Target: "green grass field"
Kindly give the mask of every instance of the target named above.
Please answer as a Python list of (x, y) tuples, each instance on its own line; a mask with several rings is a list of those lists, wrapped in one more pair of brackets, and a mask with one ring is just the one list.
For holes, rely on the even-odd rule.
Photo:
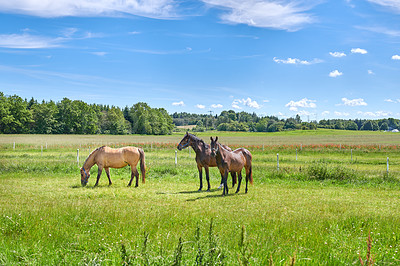
[[(376, 132), (318, 131), (264, 134), (256, 133), (202, 133), (198, 135), (209, 143), (209, 137), (218, 135), (221, 142), (235, 147), (246, 146), (253, 154), (254, 183), (244, 195), (244, 186), (238, 195), (231, 188), (229, 196), (221, 197), (222, 191), (217, 189), (220, 179), (217, 168), (210, 169), (212, 192), (198, 192), (199, 181), (193, 151), (185, 150), (178, 152), (178, 163), (175, 167), (175, 148), (184, 133), (167, 136), (92, 136), (0, 135), (0, 265), (28, 264), (49, 265), (55, 264), (112, 265), (221, 265), (360, 265), (359, 256), (366, 260), (368, 250), (367, 237), (371, 236), (371, 259), (378, 265), (400, 263), (400, 236), (400, 134)], [(98, 167), (92, 168), (88, 186), (81, 188), (77, 154), (79, 148), (80, 167), (91, 150), (105, 144), (112, 146), (135, 145), (143, 147), (146, 153), (147, 178), (145, 184), (140, 183), (138, 188), (128, 187), (130, 168), (111, 169), (112, 186), (108, 187), (108, 181), (104, 172), (98, 188), (93, 188)], [(281, 159), (277, 171), (277, 153)], [(388, 156), (390, 165), (387, 173), (387, 160)]]

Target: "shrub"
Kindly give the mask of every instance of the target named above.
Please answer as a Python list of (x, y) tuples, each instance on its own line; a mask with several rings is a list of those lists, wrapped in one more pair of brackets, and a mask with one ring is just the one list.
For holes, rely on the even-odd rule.
[(312, 165), (307, 168), (307, 172), (309, 176), (311, 179), (320, 180), (327, 180), (327, 179), (343, 181), (346, 180), (352, 180), (356, 178), (356, 174), (354, 170), (345, 167), (341, 165), (332, 165), (323, 161), (319, 161), (315, 162), (310, 164)]

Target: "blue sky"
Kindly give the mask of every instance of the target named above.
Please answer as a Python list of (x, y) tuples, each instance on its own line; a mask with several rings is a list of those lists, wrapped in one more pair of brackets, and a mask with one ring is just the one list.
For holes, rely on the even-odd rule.
[(273, 115), (283, 118), (300, 115), (304, 121), (333, 118), (354, 119), (400, 118), (400, 1), (396, 0), (278, 0), (213, 0), (191, 1), (155, 0), (148, 1), (128, 0), (0, 0), (0, 90), (7, 95), (17, 95), (29, 99), (61, 101), (64, 97), (74, 100), (125, 107), (140, 102), (146, 102), (152, 107), (163, 107), (169, 112), (210, 113), (218, 114), (224, 110), (255, 112), (260, 115)]

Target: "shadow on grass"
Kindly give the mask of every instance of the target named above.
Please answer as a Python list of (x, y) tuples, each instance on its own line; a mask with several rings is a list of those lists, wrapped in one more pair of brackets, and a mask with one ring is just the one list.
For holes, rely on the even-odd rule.
[(187, 199), (186, 201), (191, 202), (199, 200), (215, 198), (220, 198), (227, 197), (240, 196), (247, 195), (244, 193), (232, 193), (225, 195), (224, 196), (221, 192), (221, 194), (213, 195), (208, 195), (203, 197), (199, 197), (191, 199)]
[(215, 188), (217, 189), (212, 189), (208, 191), (209, 190), (200, 190), (188, 191), (172, 192), (156, 192), (156, 194), (163, 195), (161, 194), (168, 195), (166, 194), (170, 195), (185, 194), (195, 194), (206, 193), (210, 193), (218, 191), (219, 189)]
[(175, 194), (195, 194), (209, 192), (215, 192), (221, 189), (215, 188), (214, 189), (206, 190), (202, 190), (188, 191), (184, 191), (178, 192)]

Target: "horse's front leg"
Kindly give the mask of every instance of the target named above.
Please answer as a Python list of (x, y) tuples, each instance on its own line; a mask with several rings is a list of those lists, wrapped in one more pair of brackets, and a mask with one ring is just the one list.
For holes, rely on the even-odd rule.
[(205, 168), (206, 175), (207, 185), (208, 186), (207, 191), (210, 191), (210, 184), (209, 171), (209, 167), (207, 166), (203, 167)]
[(228, 169), (226, 169), (223, 174), (223, 180), (224, 186), (223, 191), (223, 195), (228, 195), (229, 190), (227, 184), (228, 173), (229, 173)]
[(201, 167), (198, 163), (197, 168), (198, 166), (199, 178), (200, 184), (199, 191), (201, 191), (203, 186), (202, 181), (202, 165)]
[(94, 186), (95, 187), (97, 187), (99, 182), (100, 177), (103, 169), (104, 168), (99, 166), (98, 169), (97, 181), (96, 182)]
[(108, 178), (109, 182), (109, 186), (113, 185), (112, 184), (112, 182), (110, 178), (110, 171), (108, 167), (106, 168), (104, 168)]

